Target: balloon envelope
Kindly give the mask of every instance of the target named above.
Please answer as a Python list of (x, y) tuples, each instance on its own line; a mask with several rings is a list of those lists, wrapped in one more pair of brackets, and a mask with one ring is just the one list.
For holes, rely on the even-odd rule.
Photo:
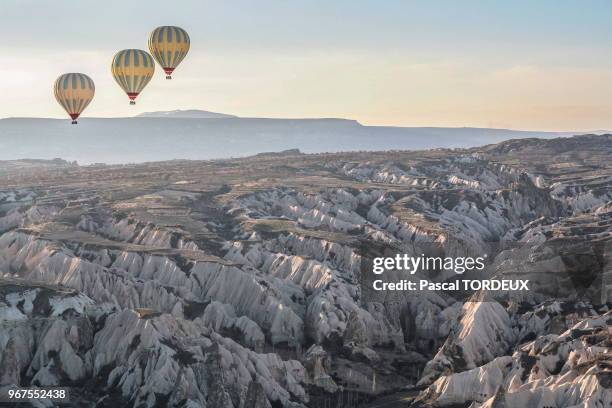
[(58, 102), (66, 111), (72, 119), (74, 124), (76, 124), (76, 120), (93, 99), (95, 92), (95, 86), (93, 80), (87, 75), (80, 73), (67, 73), (58, 77), (54, 84), (54, 91), (55, 97)]
[(145, 51), (137, 49), (127, 49), (118, 52), (114, 57), (112, 62), (111, 69), (112, 74), (115, 80), (128, 96), (133, 105), (136, 98), (150, 81), (154, 73), (155, 67), (153, 57)]
[(166, 78), (171, 80), (171, 75), (175, 69), (185, 57), (190, 48), (190, 40), (189, 36), (185, 30), (179, 27), (173, 26), (162, 26), (157, 28), (150, 34), (149, 41), (149, 50), (155, 59), (167, 74)]

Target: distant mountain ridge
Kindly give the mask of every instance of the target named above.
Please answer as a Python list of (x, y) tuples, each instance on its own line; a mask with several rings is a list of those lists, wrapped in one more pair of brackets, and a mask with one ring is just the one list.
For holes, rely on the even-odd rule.
[(81, 118), (77, 126), (71, 125), (69, 120), (41, 118), (14, 118), (0, 119), (0, 160), (11, 160), (24, 158), (41, 159), (60, 158), (82, 164), (101, 163), (134, 163), (180, 159), (213, 159), (250, 156), (260, 153), (297, 149), (304, 153), (316, 153), (350, 151), (417, 150), (437, 148), (457, 148), (482, 146), (512, 139), (535, 138), (547, 139), (586, 133), (582, 132), (549, 132), (478, 128), (396, 127), (363, 125), (354, 120), (329, 118), (313, 119), (289, 119), (245, 118), (199, 110), (178, 110), (165, 112), (152, 112), (129, 118)]
[(233, 118), (237, 118), (237, 116), (228, 114), (214, 112), (194, 109), (188, 110), (181, 110), (163, 111), (145, 112), (138, 115), (135, 117), (150, 118), (191, 118), (206, 119)]

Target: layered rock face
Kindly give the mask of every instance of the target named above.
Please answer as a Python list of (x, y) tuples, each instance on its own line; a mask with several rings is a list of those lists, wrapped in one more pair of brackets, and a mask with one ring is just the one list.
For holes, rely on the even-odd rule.
[[(612, 135), (547, 140), (525, 139), (475, 149), (309, 155), (293, 154), (207, 162), (178, 161), (119, 166), (32, 166), (0, 172), (0, 264), (0, 386), (70, 386), (75, 406), (184, 407), (351, 407), (375, 402), (378, 397), (410, 386), (414, 406), (533, 407), (609, 407), (611, 382), (610, 327), (612, 204)], [(546, 290), (519, 296), (513, 293), (366, 293), (362, 265), (371, 248), (388, 247), (416, 255), (435, 249), (437, 255), (453, 257), (488, 254), (490, 264), (481, 279), (526, 276)], [(454, 272), (442, 269), (429, 278), (441, 282), (453, 278)]]

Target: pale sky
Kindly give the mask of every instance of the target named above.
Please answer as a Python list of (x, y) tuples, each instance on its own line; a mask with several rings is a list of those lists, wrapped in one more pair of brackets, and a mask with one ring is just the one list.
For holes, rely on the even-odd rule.
[[(96, 82), (96, 97), (83, 116), (131, 116), (144, 111), (196, 108), (251, 117), (343, 117), (374, 125), (422, 126), (469, 126), (540, 130), (583, 130), (612, 129), (612, 1), (537, 1), (281, 0), (233, 1), (82, 0), (0, 0), (0, 116), (66, 117), (52, 96), (52, 82), (63, 72), (84, 72)], [(123, 48), (147, 48), (148, 33), (158, 25), (179, 25), (189, 32), (193, 48), (169, 82), (159, 69), (133, 108), (111, 77), (109, 67), (113, 54)]]

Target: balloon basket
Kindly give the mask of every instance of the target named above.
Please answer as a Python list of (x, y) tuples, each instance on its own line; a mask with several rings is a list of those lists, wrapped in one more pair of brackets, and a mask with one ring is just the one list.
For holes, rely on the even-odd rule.
[(78, 122), (75, 120), (74, 119), (71, 123), (72, 125), (76, 125)]
[(132, 101), (129, 102), (130, 105), (135, 105), (136, 103), (136, 102), (132, 100)]
[(173, 78), (169, 75), (167, 75), (166, 78), (167, 80), (171, 80)]

